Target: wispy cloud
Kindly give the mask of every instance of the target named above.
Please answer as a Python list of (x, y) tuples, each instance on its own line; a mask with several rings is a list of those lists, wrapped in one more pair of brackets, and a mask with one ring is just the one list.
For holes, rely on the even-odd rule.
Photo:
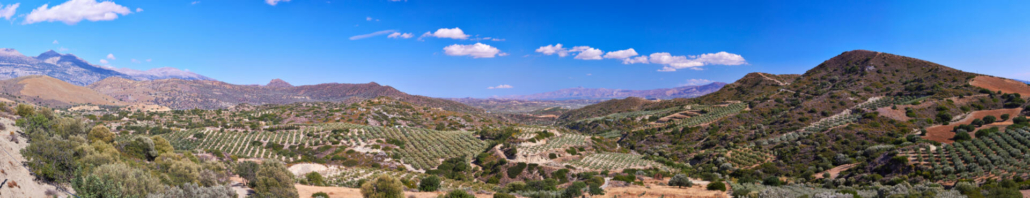
[(687, 79), (685, 83), (680, 84), (680, 86), (691, 86), (704, 85), (712, 83), (713, 81), (706, 79)]
[(201, 1), (193, 1), (189, 4), (194, 5), (199, 4)]
[(270, 5), (275, 6), (279, 3), (282, 2), (290, 2), (290, 0), (265, 0), (266, 3)]
[(412, 33), (406, 33), (394, 32), (387, 36), (389, 38), (399, 38), (406, 39), (414, 37)]
[(59, 21), (70, 25), (74, 25), (83, 20), (96, 21), (108, 21), (116, 19), (121, 15), (126, 15), (133, 12), (126, 7), (116, 4), (110, 1), (98, 2), (94, 0), (71, 0), (64, 3), (49, 8), (47, 3), (29, 13), (25, 19), (24, 24), (29, 24), (41, 22), (50, 22)]
[(379, 31), (367, 34), (353, 36), (348, 39), (352, 40), (356, 40), (368, 38), (380, 35), (388, 34), (396, 32), (395, 30), (381, 30), (383, 31)]
[(116, 60), (116, 58), (113, 54), (109, 54), (105, 57), (108, 59), (112, 60)]
[(726, 52), (709, 53), (697, 55), (673, 55), (667, 52), (659, 52), (641, 56), (632, 48), (604, 53), (599, 49), (594, 48), (587, 46), (576, 46), (571, 49), (565, 48), (560, 43), (552, 45), (542, 46), (534, 51), (547, 55), (552, 55), (556, 54), (560, 57), (564, 57), (572, 54), (576, 54), (575, 59), (587, 60), (614, 59), (622, 60), (623, 64), (660, 64), (665, 66), (657, 71), (669, 72), (681, 69), (686, 69), (701, 70), (701, 66), (710, 65), (743, 65), (747, 64), (746, 60), (740, 55)]
[(1, 4), (0, 5), (0, 18), (3, 18), (7, 20), (11, 20), (11, 17), (14, 16), (16, 9), (19, 7), (20, 3), (13, 3), (15, 4), (10, 4), (5, 6)]
[(59, 44), (58, 40), (55, 40), (51, 43), (55, 44)]
[(488, 87), (486, 88), (489, 89), (509, 89), (513, 88), (513, 86), (506, 84), (502, 84), (500, 85)]

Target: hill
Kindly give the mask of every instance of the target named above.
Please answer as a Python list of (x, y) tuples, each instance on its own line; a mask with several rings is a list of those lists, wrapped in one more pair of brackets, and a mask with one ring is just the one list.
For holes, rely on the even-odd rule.
[(0, 80), (35, 75), (43, 75), (53, 77), (72, 84), (80, 86), (84, 86), (109, 77), (118, 77), (139, 80), (149, 80), (174, 78), (192, 80), (211, 80), (210, 78), (194, 73), (167, 67), (163, 68), (157, 68), (145, 71), (141, 71), (127, 68), (113, 68), (102, 66), (94, 65), (72, 54), (61, 54), (51, 50), (43, 53), (35, 57), (29, 57), (22, 54), (16, 50), (8, 48), (0, 48)]
[(75, 85), (47, 76), (24, 76), (0, 81), (0, 92), (5, 93), (11, 100), (31, 103), (54, 107), (66, 107), (79, 104), (118, 106), (125, 104), (109, 96), (99, 93), (88, 88)]
[(267, 104), (286, 104), (298, 102), (336, 102), (351, 103), (378, 97), (387, 97), (396, 98), (401, 101), (421, 106), (441, 108), (445, 110), (463, 112), (482, 112), (482, 110), (453, 101), (407, 94), (388, 86), (383, 86), (373, 82), (361, 84), (330, 83), (313, 85), (293, 86), (276, 86), (285, 82), (277, 83), (273, 81), (272, 86), (238, 85), (212, 80), (197, 80), (167, 79), (139, 81), (116, 77), (112, 77), (89, 85), (89, 88), (123, 101), (133, 103), (155, 104), (176, 109), (191, 109), (195, 108), (206, 109), (228, 108), (242, 103), (258, 105)]
[[(863, 162), (865, 170), (845, 177), (855, 177), (856, 181), (871, 182), (865, 178), (870, 172), (887, 177), (903, 176), (910, 170), (884, 167), (893, 165), (876, 160), (890, 153), (861, 151), (876, 145), (889, 145), (893, 148), (925, 142), (926, 128), (932, 133), (939, 127), (971, 117), (988, 114), (975, 112), (1007, 108), (1004, 112), (1018, 112), (1026, 107), (1025, 94), (1019, 95), (1030, 88), (1014, 81), (965, 72), (927, 61), (892, 54), (862, 50), (843, 52), (802, 74), (777, 75), (762, 73), (751, 73), (711, 94), (688, 100), (654, 102), (641, 99), (612, 100), (570, 111), (562, 115), (566, 127), (583, 132), (620, 136), (619, 145), (646, 154), (655, 154), (699, 166), (721, 167), (726, 161), (728, 149), (744, 146), (777, 153), (771, 163), (758, 168), (767, 173), (800, 177), (806, 172), (826, 170), (838, 164), (831, 159), (851, 157)], [(956, 134), (949, 127), (943, 133)], [(663, 121), (667, 119), (679, 119), (674, 122)], [(746, 104), (744, 109), (734, 104)], [(731, 166), (742, 165), (736, 161)]]
[(593, 100), (606, 99), (620, 99), (630, 97), (636, 97), (653, 99), (691, 98), (701, 96), (719, 90), (726, 83), (715, 82), (706, 85), (686, 86), (671, 88), (647, 90), (631, 90), (598, 88), (585, 88), (581, 87), (575, 88), (563, 89), (555, 91), (528, 95), (516, 95), (495, 97), (501, 99), (534, 100), (558, 100), (581, 99)]

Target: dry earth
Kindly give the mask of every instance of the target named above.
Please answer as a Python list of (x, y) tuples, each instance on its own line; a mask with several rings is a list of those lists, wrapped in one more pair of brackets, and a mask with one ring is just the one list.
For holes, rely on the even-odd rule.
[(976, 76), (970, 83), (971, 85), (987, 89), (993, 91), (1001, 91), (1004, 93), (1018, 93), (1023, 96), (1030, 96), (1030, 85), (1017, 81), (1009, 79), (1002, 78), (990, 76)]
[(645, 179), (645, 186), (611, 187), (606, 189), (605, 195), (596, 197), (617, 197), (621, 198), (626, 197), (657, 198), (729, 198), (730, 196), (724, 192), (720, 191), (714, 191), (706, 190), (704, 186), (707, 185), (707, 182), (694, 181), (695, 185), (689, 188), (680, 188), (667, 186), (669, 178), (661, 180)]
[[(0, 131), (0, 157), (0, 178), (8, 180), (6, 184), (0, 187), (0, 197), (13, 197), (36, 198), (51, 197), (47, 194), (51, 194), (66, 198), (68, 194), (54, 186), (49, 184), (35, 181), (34, 177), (28, 169), (22, 164), (25, 160), (19, 151), (28, 145), (25, 138), (18, 136), (17, 143), (11, 141), (10, 136), (10, 132), (21, 130), (17, 127), (13, 126), (13, 121), (6, 118), (0, 118), (0, 122), (7, 129)], [(72, 191), (70, 188), (66, 187), (67, 190)]]
[[(362, 198), (359, 188), (335, 187), (312, 186), (296, 184), (295, 185), (301, 198), (310, 198), (314, 193), (323, 192), (329, 194), (330, 198)], [(403, 197), (428, 198), (434, 198), (446, 193), (444, 192), (405, 192)], [(492, 198), (492, 194), (476, 194), (476, 198)]]
[(101, 94), (88, 88), (74, 85), (51, 77), (43, 76), (25, 78), (17, 83), (24, 86), (21, 90), (20, 94), (27, 97), (37, 97), (41, 99), (59, 101), (71, 104), (119, 105), (123, 105), (118, 100), (106, 95)]
[[(927, 133), (924, 139), (945, 143), (950, 143), (954, 142), (952, 139), (956, 133), (951, 131), (954, 127), (965, 124), (970, 124), (974, 119), (983, 117), (988, 115), (992, 115), (999, 118), (1003, 114), (1018, 115), (1021, 109), (1017, 108), (1011, 109), (999, 109), (993, 110), (975, 111), (966, 115), (966, 117), (956, 122), (952, 122), (948, 125), (939, 125), (927, 128)], [(989, 128), (993, 126), (999, 126), (1000, 129), (1004, 130), (1004, 126), (1011, 125), (1011, 119), (1004, 122), (983, 126), (977, 129)]]

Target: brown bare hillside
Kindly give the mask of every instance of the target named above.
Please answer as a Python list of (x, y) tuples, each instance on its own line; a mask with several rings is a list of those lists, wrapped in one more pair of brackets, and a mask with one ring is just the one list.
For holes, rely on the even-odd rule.
[(112, 97), (99, 93), (88, 88), (75, 85), (47, 76), (26, 76), (8, 80), (0, 81), (0, 88), (3, 92), (15, 97), (13, 98), (18, 101), (57, 107), (66, 107), (78, 104), (121, 106), (123, 103)]
[(97, 82), (88, 86), (92, 89), (125, 102), (162, 105), (174, 109), (211, 109), (226, 108), (245, 103), (257, 105), (268, 104), (284, 104), (300, 102), (336, 102), (351, 103), (383, 96), (421, 106), (441, 108), (445, 110), (463, 112), (482, 112), (482, 110), (453, 101), (422, 96), (410, 95), (389, 86), (384, 86), (373, 82), (360, 84), (331, 83), (297, 86), (275, 86), (289, 84), (279, 79), (272, 82), (273, 86), (239, 85), (210, 80), (192, 80), (170, 79), (138, 81), (115, 77), (111, 77)]
[(990, 76), (978, 76), (971, 81), (970, 82), (970, 86), (971, 85), (987, 89), (995, 92), (1000, 91), (1004, 93), (1018, 93), (1024, 96), (1030, 96), (1030, 85), (1025, 83), (1014, 80)]

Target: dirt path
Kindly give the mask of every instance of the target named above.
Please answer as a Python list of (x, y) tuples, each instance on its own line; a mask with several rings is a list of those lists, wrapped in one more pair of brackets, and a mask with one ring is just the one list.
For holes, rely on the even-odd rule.
[(785, 83), (779, 80), (766, 76), (765, 73), (756, 73), (758, 74), (764, 78), (775, 82), (779, 84), (781, 86), (785, 86), (790, 84), (786, 83)]
[[(925, 139), (945, 143), (950, 143), (954, 142), (952, 139), (956, 133), (951, 131), (957, 126), (965, 124), (970, 124), (975, 118), (982, 118), (988, 115), (992, 115), (1000, 118), (1001, 114), (1019, 115), (1021, 108), (1013, 108), (1011, 109), (999, 109), (993, 110), (975, 111), (969, 114), (964, 118), (956, 122), (953, 122), (948, 125), (938, 125), (927, 128), (927, 134), (922, 138)], [(1002, 130), (1004, 130), (1007, 123), (1011, 124), (1011, 118), (1005, 122), (996, 123), (978, 128), (976, 130), (998, 126)], [(970, 132), (972, 136), (973, 131)]]
[(617, 197), (621, 198), (626, 197), (657, 198), (729, 198), (729, 195), (722, 191), (712, 191), (704, 189), (707, 182), (702, 183), (696, 180), (692, 180), (696, 184), (692, 187), (686, 188), (671, 187), (666, 185), (669, 179), (660, 180), (646, 179), (645, 186), (611, 187), (606, 189), (605, 195), (594, 197)]
[[(6, 118), (0, 118), (0, 121), (7, 129), (0, 131), (0, 162), (0, 181), (8, 178), (7, 185), (0, 187), (0, 197), (14, 197), (37, 198), (50, 197), (50, 195), (55, 195), (67, 198), (68, 194), (58, 189), (55, 186), (35, 181), (34, 177), (28, 169), (21, 163), (26, 160), (19, 151), (28, 145), (26, 138), (17, 137), (18, 144), (9, 140), (11, 131), (19, 131), (18, 127), (13, 126), (13, 121)], [(65, 189), (72, 191), (69, 187)], [(12, 182), (16, 185), (11, 186)]]
[[(330, 198), (362, 198), (362, 196), (359, 188), (335, 187), (309, 186), (307, 185), (294, 184), (301, 198), (310, 198), (314, 193), (323, 192), (329, 194)], [(434, 198), (446, 193), (444, 192), (405, 192), (403, 197), (426, 198)], [(492, 194), (476, 194), (476, 198), (492, 198)]]
[(826, 173), (830, 173), (830, 178), (828, 179), (833, 179), (838, 177), (840, 172), (846, 171), (847, 170), (857, 165), (853, 164), (846, 164), (844, 165), (838, 166), (830, 169), (823, 172), (818, 173), (814, 175), (814, 178), (817, 179), (823, 178), (823, 174)]

